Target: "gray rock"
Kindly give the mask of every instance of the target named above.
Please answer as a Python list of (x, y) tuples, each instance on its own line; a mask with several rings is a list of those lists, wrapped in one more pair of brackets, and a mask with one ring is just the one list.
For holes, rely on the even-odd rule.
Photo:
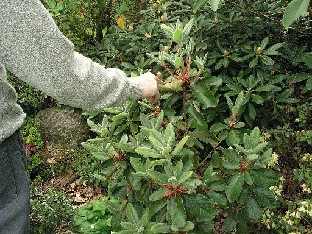
[(82, 142), (86, 140), (89, 134), (89, 128), (85, 120), (81, 116), (81, 111), (66, 106), (61, 107), (54, 107), (45, 109), (41, 111), (37, 114), (36, 119), (40, 125), (40, 131), (44, 140), (49, 142), (49, 144), (55, 145), (59, 145), (63, 146), (67, 148), (72, 148), (78, 145)]

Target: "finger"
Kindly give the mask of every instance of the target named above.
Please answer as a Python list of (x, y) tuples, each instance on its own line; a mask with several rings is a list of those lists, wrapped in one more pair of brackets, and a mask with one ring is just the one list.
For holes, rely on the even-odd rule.
[(162, 79), (162, 73), (158, 71), (156, 75), (159, 79)]
[(158, 91), (154, 96), (149, 98), (149, 103), (151, 104), (155, 104), (159, 101), (160, 97), (160, 93)]
[(165, 84), (165, 82), (164, 82), (156, 76), (155, 79), (156, 80), (158, 84)]

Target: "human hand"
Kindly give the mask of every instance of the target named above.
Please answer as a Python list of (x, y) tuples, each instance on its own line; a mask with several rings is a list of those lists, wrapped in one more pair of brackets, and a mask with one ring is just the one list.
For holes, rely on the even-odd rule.
[(143, 91), (142, 95), (142, 99), (147, 98), (149, 99), (149, 103), (152, 104), (158, 103), (160, 96), (158, 88), (158, 79), (155, 75), (150, 72), (147, 72), (137, 77), (136, 79), (140, 79), (140, 81)]

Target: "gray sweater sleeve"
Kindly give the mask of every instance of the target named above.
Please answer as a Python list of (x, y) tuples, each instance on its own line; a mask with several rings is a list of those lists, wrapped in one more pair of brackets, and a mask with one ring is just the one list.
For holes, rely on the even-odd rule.
[(26, 82), (58, 100), (62, 103), (87, 110), (99, 110), (108, 106), (120, 104), (129, 99), (136, 99), (140, 97), (142, 93), (141, 84), (134, 78), (127, 78), (125, 74), (121, 70), (113, 68), (107, 68), (93, 61), (74, 51), (74, 46), (59, 30), (51, 17), (39, 0), (8, 0), (4, 1), (0, 1), (0, 62), (4, 64), (6, 68), (20, 79)]

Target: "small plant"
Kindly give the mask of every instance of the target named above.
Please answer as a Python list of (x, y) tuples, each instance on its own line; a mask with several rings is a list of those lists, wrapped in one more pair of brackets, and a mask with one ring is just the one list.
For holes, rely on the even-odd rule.
[(35, 121), (35, 120), (31, 118), (27, 118), (21, 130), (21, 134), (25, 142), (26, 157), (27, 163), (27, 169), (31, 176), (32, 176), (37, 173), (37, 172), (42, 164), (41, 158), (39, 154), (38, 155), (38, 151), (42, 149), (44, 145), (44, 142), (41, 136), (39, 129), (39, 123)]
[(56, 229), (63, 225), (68, 227), (72, 217), (73, 213), (73, 208), (71, 199), (65, 195), (63, 191), (56, 191), (50, 186), (45, 193), (42, 188), (32, 183), (31, 190), (31, 198), (30, 221), (31, 223), (30, 228), (30, 232), (35, 234), (46, 233), (55, 233)]
[(78, 208), (75, 215), (74, 219), (74, 223), (75, 229), (79, 233), (110, 233), (112, 230), (112, 215), (104, 202), (113, 202), (114, 199), (110, 197), (104, 196), (95, 201), (93, 201)]
[(55, 101), (51, 98), (47, 97), (41, 92), (33, 87), (18, 79), (13, 75), (10, 73), (8, 73), (8, 79), (15, 89), (17, 93), (18, 97), (18, 103), (23, 109), (27, 114), (30, 117), (34, 117), (35, 114), (42, 109), (46, 107), (55, 105)]

